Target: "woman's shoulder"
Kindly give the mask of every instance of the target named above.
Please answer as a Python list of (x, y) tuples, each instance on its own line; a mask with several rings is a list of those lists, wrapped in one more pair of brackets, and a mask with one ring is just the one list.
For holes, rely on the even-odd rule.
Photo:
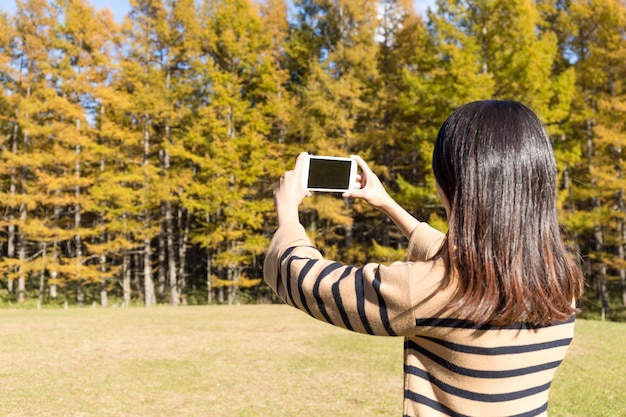
[(424, 222), (420, 222), (411, 234), (409, 239), (408, 254), (408, 259), (415, 261), (424, 261), (434, 258), (440, 251), (446, 240), (446, 235), (439, 230)]

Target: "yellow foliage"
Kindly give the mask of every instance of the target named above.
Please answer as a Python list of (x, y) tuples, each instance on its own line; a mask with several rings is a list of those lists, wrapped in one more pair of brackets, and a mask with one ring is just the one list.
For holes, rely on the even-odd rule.
[(234, 280), (227, 280), (221, 279), (214, 275), (211, 276), (211, 280), (212, 286), (216, 288), (223, 287), (230, 287), (230, 286), (242, 288), (248, 288), (253, 287), (259, 285), (262, 281), (262, 279), (249, 279), (246, 275), (242, 274), (240, 277)]
[(406, 249), (397, 249), (383, 246), (378, 244), (376, 241), (372, 240), (372, 255), (376, 262), (386, 263), (390, 263), (396, 261), (401, 261), (406, 259)]

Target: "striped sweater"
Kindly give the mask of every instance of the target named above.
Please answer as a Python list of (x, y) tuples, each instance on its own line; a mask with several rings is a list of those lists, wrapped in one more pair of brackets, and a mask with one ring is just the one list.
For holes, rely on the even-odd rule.
[(269, 247), (264, 266), (265, 280), (284, 301), (318, 319), (353, 331), (375, 335), (404, 336), (404, 416), (546, 416), (550, 384), (557, 368), (565, 355), (573, 335), (574, 319), (541, 328), (531, 328), (524, 324), (501, 327), (477, 325), (452, 315), (447, 306), (455, 287), (453, 283), (442, 290), (445, 268), (441, 259), (433, 258), (445, 236), (425, 223), (420, 223), (409, 238), (408, 261), (384, 265), (372, 263), (357, 267), (323, 259), (319, 251), (313, 247), (302, 226), (294, 222), (278, 229)]

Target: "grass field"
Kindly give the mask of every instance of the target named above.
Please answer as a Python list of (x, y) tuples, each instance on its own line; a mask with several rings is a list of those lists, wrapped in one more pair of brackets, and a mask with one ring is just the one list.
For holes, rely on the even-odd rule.
[[(216, 306), (173, 308), (168, 307), (116, 309), (20, 310), (0, 310), (0, 416), (203, 416), (212, 417), (253, 416), (271, 417), (276, 416), (400, 416), (402, 412), (402, 339), (358, 335), (318, 322), (286, 306), (268, 305), (264, 306)], [(575, 340), (563, 365), (559, 370), (551, 392), (550, 416), (611, 417), (626, 416), (624, 386), (626, 371), (626, 324), (578, 320)]]

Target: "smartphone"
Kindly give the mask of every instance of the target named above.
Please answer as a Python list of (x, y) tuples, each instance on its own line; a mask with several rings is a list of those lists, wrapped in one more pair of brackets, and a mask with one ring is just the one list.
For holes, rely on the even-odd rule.
[(356, 181), (357, 164), (355, 160), (345, 157), (320, 156), (308, 155), (304, 162), (302, 177), (302, 186), (305, 190), (328, 192), (344, 192), (354, 188)]

